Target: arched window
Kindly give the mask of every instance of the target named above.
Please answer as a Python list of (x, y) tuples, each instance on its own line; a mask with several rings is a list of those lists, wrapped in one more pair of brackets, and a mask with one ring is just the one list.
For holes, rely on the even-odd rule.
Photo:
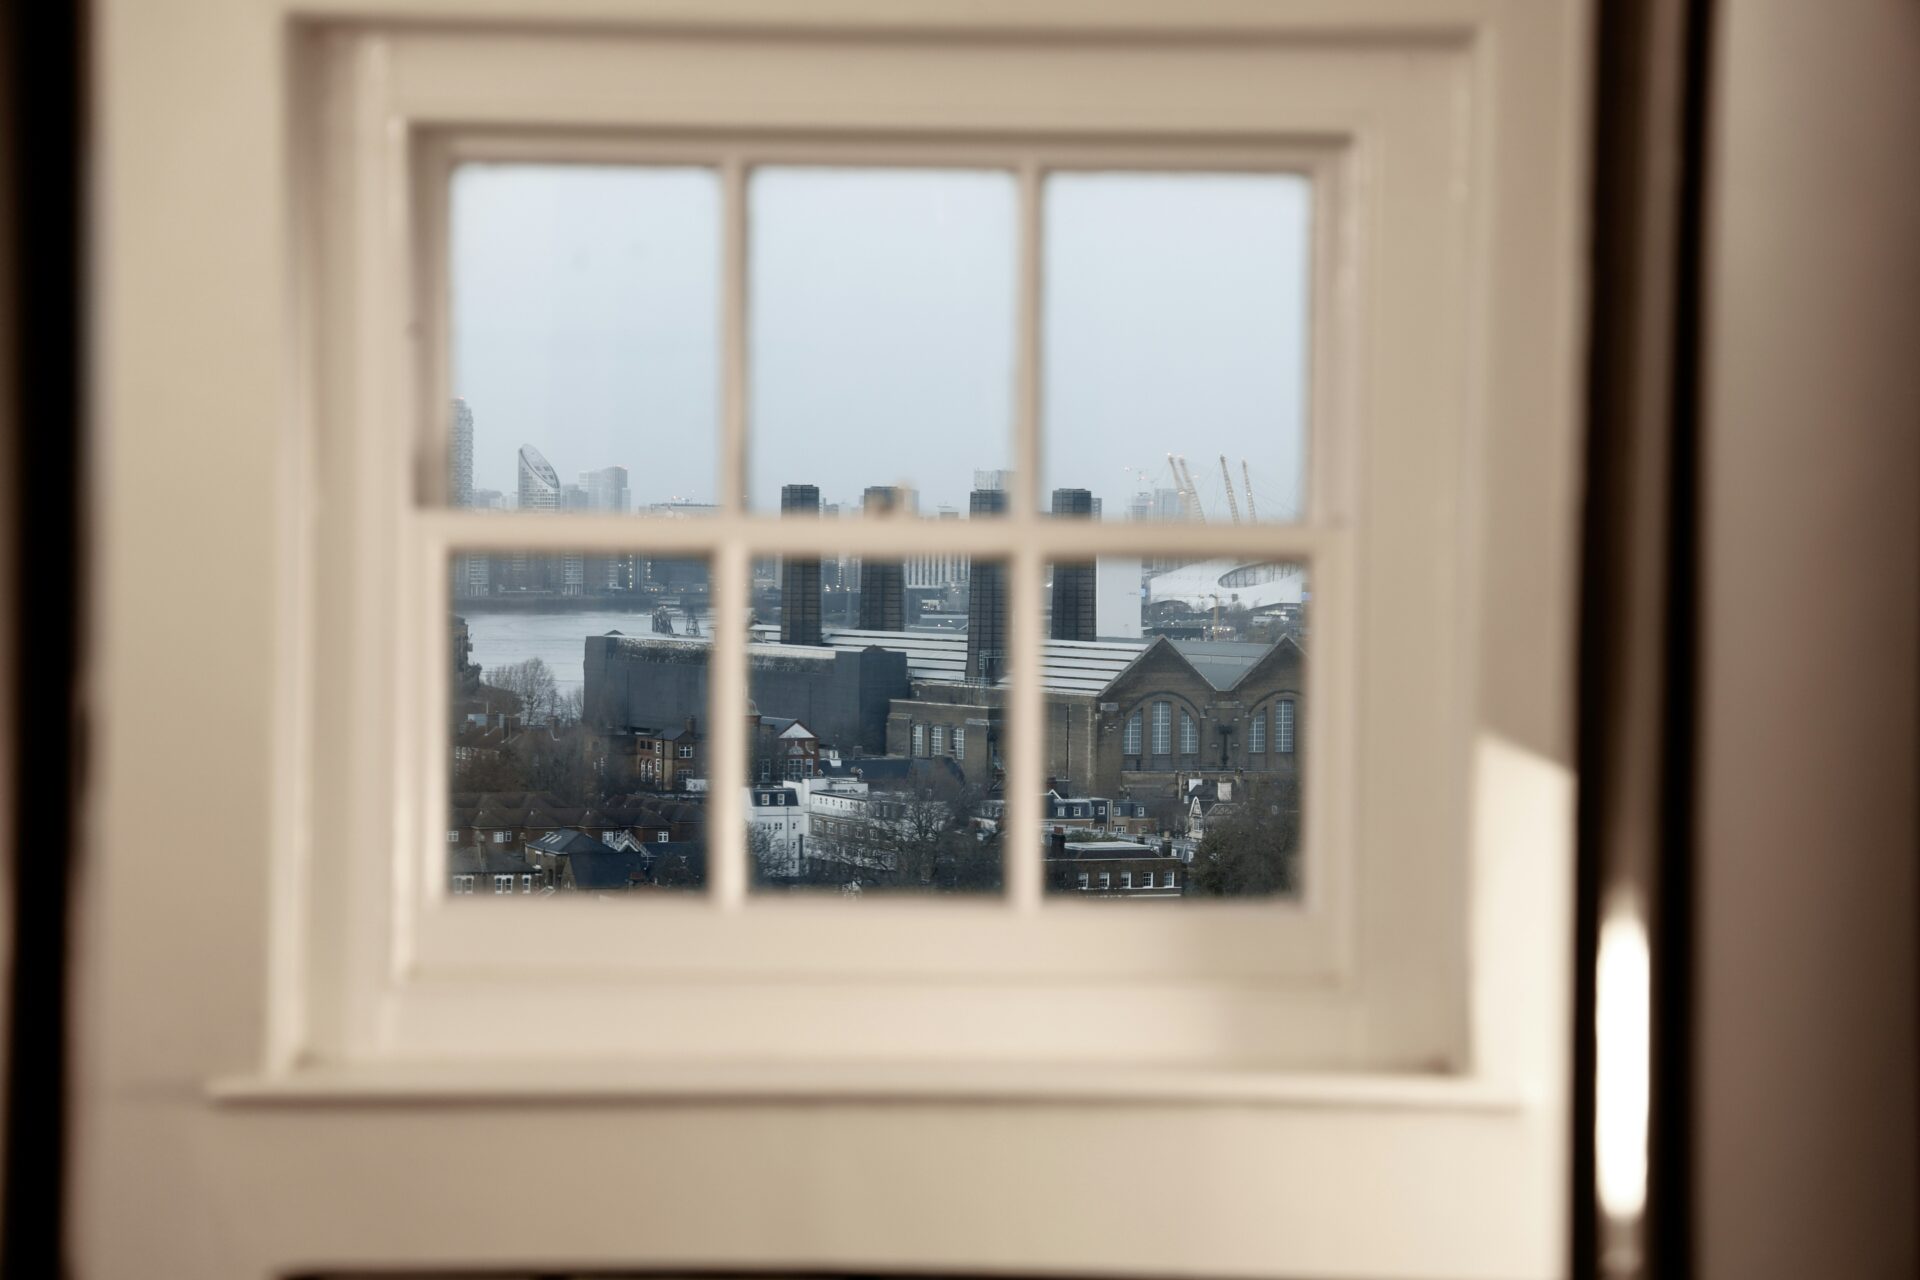
[(1168, 702), (1155, 702), (1152, 708), (1152, 755), (1163, 756), (1171, 754), (1171, 708)]
[(1247, 741), (1249, 754), (1264, 754), (1266, 750), (1266, 717), (1263, 713), (1252, 718), (1249, 723)]
[(1275, 748), (1277, 753), (1290, 754), (1295, 751), (1295, 702), (1291, 699), (1283, 699), (1275, 704), (1274, 718)]
[(1123, 736), (1123, 755), (1137, 756), (1141, 753), (1143, 722), (1143, 713), (1136, 709), (1126, 720)]
[(1198, 731), (1197, 724), (1192, 715), (1183, 710), (1181, 714), (1181, 731), (1180, 738), (1182, 755), (1198, 755)]

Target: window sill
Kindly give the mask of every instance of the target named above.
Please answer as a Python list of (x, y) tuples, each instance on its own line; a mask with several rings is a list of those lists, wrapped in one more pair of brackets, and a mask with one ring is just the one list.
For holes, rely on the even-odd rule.
[(1366, 1112), (1518, 1113), (1535, 1103), (1528, 1091), (1512, 1083), (1462, 1076), (1399, 1074), (1321, 1074), (1280, 1071), (1094, 1067), (1081, 1065), (765, 1064), (691, 1063), (643, 1066), (614, 1063), (564, 1063), (526, 1060), (453, 1064), (404, 1063), (307, 1066), (283, 1072), (225, 1076), (209, 1082), (207, 1096), (216, 1105), (242, 1107), (438, 1104), (552, 1104), (709, 1101), (748, 1103), (886, 1101), (920, 1103), (1250, 1105), (1300, 1109)]

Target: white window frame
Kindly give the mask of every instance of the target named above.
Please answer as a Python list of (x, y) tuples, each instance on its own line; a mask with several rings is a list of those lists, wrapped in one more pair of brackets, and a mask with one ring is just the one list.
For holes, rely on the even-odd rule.
[(1136, 708), (1126, 719), (1123, 734), (1123, 756), (1137, 757), (1142, 754), (1143, 736), (1143, 712)]
[(1155, 757), (1167, 757), (1172, 755), (1172, 705), (1165, 701), (1155, 701), (1151, 706), (1151, 754)]
[(1293, 754), (1295, 750), (1296, 719), (1297, 713), (1294, 698), (1282, 698), (1275, 703), (1274, 711), (1275, 725), (1275, 749), (1278, 754)]
[[(316, 1153), (312, 1183), (257, 1176), (283, 1119), (229, 1114), (191, 1134), (191, 1157), (168, 1166), (196, 1073), (226, 1102), (750, 1094), (1253, 1102), (1083, 1149), (1197, 1154), (1217, 1187), (1299, 1186), (1262, 1235), (1161, 1229), (1163, 1246), (1070, 1200), (987, 1262), (1091, 1271), (1160, 1261), (1194, 1271), (1370, 1275), (1542, 1274), (1560, 1262), (1553, 1184), (1562, 1131), (1571, 589), (1583, 10), (1559, 0), (1435, 0), (1410, 19), (1405, 5), (954, 3), (703, 4), (696, 20), (665, 0), (556, 0), (515, 26), (516, 0), (109, 3), (104, 8), (104, 366), (115, 514), (109, 605), (134, 617), (138, 584), (208, 564), (229, 596), (216, 661), (167, 690), (116, 636), (102, 661), (106, 732), (98, 888), (110, 942), (94, 1027), (140, 1026), (166, 1012), (207, 1035), (103, 1035), (101, 1089), (164, 1100), (166, 1125), (147, 1125), (116, 1100), (85, 1128), (83, 1236), (96, 1253), (169, 1241), (165, 1274), (281, 1274), (317, 1256), (364, 1267), (399, 1237), (381, 1228), (306, 1235), (292, 1217), (213, 1241), (106, 1229), (126, 1185), (149, 1189), (155, 1219), (187, 1217), (174, 1184), (208, 1196), (338, 1185)], [(1315, 868), (1299, 905), (1042, 903), (1036, 874), (1006, 903), (789, 903), (749, 920), (735, 788), (714, 785), (716, 894), (699, 901), (636, 904), (620, 939), (568, 900), (531, 912), (445, 899), (444, 723), (424, 646), (446, 623), (433, 583), (454, 548), (695, 550), (713, 530), (653, 530), (613, 517), (503, 519), (411, 509), (416, 422), (433, 431), (446, 391), (413, 344), (442, 328), (433, 281), (414, 278), (416, 222), (435, 190), (414, 180), (424, 126), (471, 129), (460, 145), (578, 153), (583, 129), (604, 159), (669, 158), (755, 136), (771, 103), (787, 136), (904, 153), (931, 130), (976, 157), (1042, 139), (1100, 151), (1320, 164), (1340, 214), (1318, 219), (1312, 528), (1137, 528), (1130, 548), (1100, 524), (1015, 548), (1011, 585), (1037, 585), (1040, 555), (1249, 551), (1311, 563), (1317, 616), (1309, 697), (1310, 853), (1354, 848), (1354, 867)], [(150, 872), (122, 855), (154, 795), (190, 793), (200, 770), (223, 778), (232, 833), (185, 851), (232, 891), (186, 909), (195, 947), (149, 943)], [(884, 1243), (839, 1222), (768, 1226), (751, 1261), (968, 1262), (979, 1248), (908, 1212)], [(1002, 554), (988, 532), (843, 522), (831, 547), (746, 520), (752, 538), (819, 554)], [(369, 1174), (408, 1191), (410, 1257), (467, 1255), (472, 1223), (435, 1189), (458, 1181), (426, 1158)], [(1226, 943), (1148, 948), (1113, 965), (1126, 914), (1174, 919), (1192, 909), (1220, 936), (1268, 927), (1272, 962), (1250, 969)], [(1415, 869), (1368, 860), (1409, 843), (1402, 820), (1355, 781), (1414, 778), (1445, 735), (1443, 803), (1409, 805), (1436, 855)], [(675, 1260), (723, 1262), (701, 1181), (659, 1181), (659, 1247)], [(611, 1234), (563, 1211), (497, 1237), (514, 1257), (630, 1261)], [(677, 1119), (625, 1109), (551, 1118), (534, 1141), (583, 1142), (602, 1125), (671, 1148)], [(647, 1056), (642, 975), (700, 1010), (701, 1025), (657, 1024), (701, 1069)], [(1392, 587), (1412, 590), (1437, 682), (1396, 665), (1406, 642), (1369, 623)], [(1019, 776), (1038, 759), (1038, 697), (1016, 687), (999, 753)], [(1436, 967), (1452, 999), (1368, 1006), (1405, 979), (1381, 939)], [(724, 678), (710, 712), (715, 762), (744, 756), (744, 703)], [(805, 996), (782, 1005), (746, 969), (768, 950), (803, 957)], [(1028, 844), (1014, 865), (1037, 871), (1038, 788), (1010, 785), (1004, 831)], [(903, 1020), (890, 1031), (848, 982), (882, 953)], [(459, 1124), (498, 1138), (517, 1117), (425, 1110), (451, 1157)], [(791, 1038), (776, 1081), (745, 1067), (766, 1044), (716, 1038), (730, 1028)], [(1362, 470), (1449, 480), (1389, 508)], [(140, 746), (192, 721), (208, 750), (157, 761)], [(860, 1113), (832, 1115), (832, 1140), (881, 1153), (886, 1143)], [(374, 1150), (390, 1119), (344, 1108), (326, 1119)], [(1038, 1109), (1031, 1137), (978, 1126), (1036, 1156), (1066, 1135)], [(179, 521), (211, 457), (235, 485)], [(1139, 1041), (1070, 1038), (1112, 1016), (1141, 1026)], [(716, 586), (743, 587), (748, 543), (715, 560)], [(1016, 612), (1010, 662), (1031, 663), (1039, 628)], [(738, 961), (683, 958), (683, 937), (737, 948)], [(932, 1029), (916, 1071), (897, 1070), (900, 1038)], [(1473, 909), (1396, 917), (1395, 902), (1469, 901)], [(925, 947), (873, 948), (909, 914)], [(960, 942), (985, 934), (1010, 939), (954, 969)], [(1391, 735), (1375, 702), (1419, 719), (1422, 734)], [(920, 1150), (949, 1161), (970, 1135), (951, 1129)], [(883, 1123), (925, 1137), (937, 1121), (903, 1109)], [(1414, 580), (1439, 555), (1440, 610)], [(1399, 538), (1444, 525), (1413, 564)], [(289, 24), (331, 10), (352, 19), (324, 32)], [(162, 126), (186, 120), (206, 132), (189, 148)], [(500, 965), (500, 930), (516, 929), (513, 972)], [(772, 1135), (817, 1150), (799, 1119)], [(643, 971), (633, 939), (672, 961)], [(509, 1057), (553, 1046), (538, 1071)], [(802, 64), (832, 54), (832, 84)], [(1344, 459), (1318, 446), (1351, 429)]]
[[(1230, 54), (1158, 52), (1153, 64), (1201, 96), (1143, 106), (1109, 83), (1109, 137), (1078, 134), (1088, 103), (1043, 92), (1020, 104), (955, 83), (960, 101), (879, 77), (856, 90), (816, 48), (763, 49), (766, 75), (787, 78), (815, 115), (752, 117), (674, 98), (648, 42), (397, 30), (365, 38), (334, 66), (347, 119), (382, 122), (324, 149), (331, 185), (385, 210), (380, 231), (345, 207), (329, 223), (318, 279), (368, 281), (355, 311), (321, 332), (321, 373), (365, 400), (367, 411), (332, 423), (342, 464), (388, 478), (384, 485), (334, 475), (318, 546), (330, 571), (318, 614), (339, 627), (385, 628), (397, 637), (401, 661), (337, 666), (347, 646), (320, 645), (320, 687), (396, 695), (320, 752), (321, 791), (348, 801), (333, 760), (381, 761), (386, 784), (358, 787), (362, 811), (415, 830), (445, 790), (443, 642), (445, 566), (456, 554), (651, 550), (708, 557), (717, 611), (744, 602), (751, 559), (770, 554), (916, 555), (953, 549), (1007, 562), (1015, 601), (1036, 600), (1048, 560), (1126, 553), (1253, 555), (1309, 564), (1315, 588), (1315, 768), (1306, 776), (1304, 899), (1208, 904), (1210, 921), (1111, 913), (1077, 924), (1047, 919), (1037, 839), (1041, 722), (1037, 610), (1013, 610), (1008, 721), (1011, 761), (1005, 912), (1022, 942), (985, 948), (981, 903), (941, 902), (908, 915), (871, 903), (820, 947), (806, 911), (748, 897), (737, 789), (715, 784), (709, 800), (711, 894), (694, 910), (649, 900), (650, 929), (686, 979), (759, 978), (768, 995), (807, 972), (856, 980), (873, 954), (910, 955), (928, 973), (1047, 972), (1069, 982), (1147, 968), (1149, 955), (1180, 955), (1185, 979), (1234, 983), (1265, 1060), (1341, 1068), (1469, 1059), (1466, 797), (1474, 678), (1464, 637), (1431, 620), (1468, 618), (1472, 526), (1429, 480), (1471, 459), (1470, 402), (1433, 399), (1468, 376), (1474, 349), (1449, 315), (1459, 296), (1403, 283), (1417, 259), (1465, 270), (1459, 122), (1445, 111), (1468, 64), (1441, 55), (1412, 89), (1362, 53), (1335, 84), (1333, 55), (1290, 48), (1273, 57), (1307, 78), (1272, 102), (1207, 98), (1207, 72)], [(712, 164), (725, 191), (721, 515), (697, 521), (528, 513), (510, 516), (434, 507), (446, 413), (446, 205), (453, 167), (468, 160)], [(1020, 370), (1010, 514), (1002, 520), (785, 522), (745, 512), (745, 185), (754, 163), (997, 165), (1018, 174), (1022, 196)], [(1313, 182), (1311, 416), (1307, 513), (1298, 524), (1152, 526), (1048, 519), (1035, 503), (1044, 174), (1079, 169), (1270, 171), (1305, 175)], [(468, 1025), (427, 1012), (491, 962), (493, 922), (439, 909), (444, 881), (417, 839), (355, 844), (401, 861), (397, 902), (360, 901), (349, 913), (392, 922), (395, 944), (437, 979), (351, 993), (344, 1023), (314, 1024), (328, 1054), (483, 1053), (519, 1008)], [(703, 1031), (652, 1017), (663, 971), (649, 959), (646, 982), (616, 989), (634, 1016), (552, 1030), (550, 1042), (582, 1052), (695, 1052)], [(527, 928), (553, 931), (532, 953), (554, 974), (643, 968), (629, 933), (601, 914), (568, 923), (572, 902)], [(745, 708), (743, 638), (724, 628), (713, 640), (712, 759), (723, 774), (741, 753)], [(491, 57), (509, 42), (535, 84), (545, 66), (567, 97), (501, 100)], [(1144, 1048), (1136, 1010), (1114, 1008), (1098, 1047), (1081, 1003), (1078, 1051), (1127, 1058)], [(1413, 669), (1424, 698), (1357, 698), (1362, 669)], [(878, 1018), (880, 1055), (930, 1052), (895, 1019)], [(1247, 141), (1194, 141), (1209, 110), (1220, 129), (1247, 126), (1264, 109), (1268, 128)], [(729, 49), (677, 62), (672, 74), (738, 75)], [(887, 143), (837, 136), (856, 115), (898, 121)], [(1390, 168), (1404, 204), (1371, 200), (1360, 165)], [(1363, 900), (1352, 891), (1364, 861), (1407, 890)], [(1331, 1006), (1289, 988), (1330, 981), (1349, 993)], [(1183, 703), (1181, 756), (1191, 757), (1199, 732)], [(1015, 107), (1004, 141), (973, 133)], [(1174, 707), (1154, 703), (1156, 757)], [(897, 999), (935, 999), (934, 988), (903, 987)], [(824, 1027), (815, 1052), (847, 1051)], [(1194, 1042), (1185, 1052), (1217, 1062), (1218, 1048)], [(1401, 330), (1424, 315), (1433, 327), (1417, 339)], [(1339, 1025), (1358, 1016), (1370, 1030), (1358, 1040)], [(1358, 374), (1363, 333), (1374, 373)], [(1034, 1052), (1009, 1035), (1002, 1052)], [(483, 981), (481, 1000), (509, 999)]]

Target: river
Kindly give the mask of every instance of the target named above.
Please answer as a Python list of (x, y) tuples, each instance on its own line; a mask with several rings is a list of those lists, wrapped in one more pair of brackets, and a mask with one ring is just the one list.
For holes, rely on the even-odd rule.
[[(584, 638), (616, 631), (632, 637), (652, 636), (652, 612), (578, 610), (548, 613), (501, 610), (472, 610), (463, 613), (469, 629), (471, 660), (484, 671), (538, 657), (551, 669), (563, 693), (583, 686)], [(685, 616), (676, 609), (673, 623), (677, 632), (685, 631)], [(700, 622), (703, 633), (710, 633), (711, 616), (702, 614)]]

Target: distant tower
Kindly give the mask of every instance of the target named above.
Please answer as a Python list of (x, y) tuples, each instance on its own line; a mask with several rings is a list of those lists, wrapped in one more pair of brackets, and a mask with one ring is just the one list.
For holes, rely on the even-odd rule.
[[(905, 629), (905, 601), (904, 570), (902, 562), (863, 560), (860, 573), (860, 628), (870, 630), (901, 631)], [(892, 486), (872, 486), (865, 490), (865, 509), (868, 514), (885, 514), (895, 510), (900, 500), (900, 493)]]
[[(473, 417), (471, 409), (463, 399), (455, 398), (452, 402), (452, 419), (449, 446), (449, 464), (448, 505), (455, 508), (467, 508), (474, 505), (473, 469)], [(488, 595), (490, 558), (486, 556), (457, 556), (453, 562), (453, 588), (455, 596), (464, 597)]]
[[(584, 495), (584, 506), (588, 512), (626, 514), (630, 509), (627, 468), (615, 465), (579, 473), (578, 491)], [(586, 556), (583, 561), (584, 590), (591, 594), (614, 590), (631, 590), (634, 558), (631, 554)]]
[[(784, 557), (782, 563), (781, 644), (818, 645), (822, 643), (821, 565), (819, 560)], [(782, 517), (818, 518), (820, 511), (820, 492), (818, 486), (806, 484), (783, 485), (780, 499)]]
[(473, 475), (473, 413), (464, 399), (456, 398), (452, 401), (453, 413), (449, 455), (450, 469), (448, 505), (457, 508), (472, 507), (474, 494)]
[[(532, 444), (522, 445), (518, 453), (518, 509), (525, 512), (553, 512), (560, 509), (562, 486), (555, 470)], [(511, 584), (520, 589), (543, 590), (563, 590), (566, 586), (564, 570), (549, 557), (534, 558), (523, 551), (514, 553), (511, 559)]]
[[(1097, 638), (1096, 605), (1096, 566), (1090, 562), (1064, 562), (1053, 565), (1050, 636), (1054, 640), (1091, 641)], [(1052, 514), (1057, 518), (1092, 519), (1094, 514), (1094, 500), (1089, 489), (1054, 489), (1052, 496)]]
[(579, 486), (587, 494), (587, 509), (594, 512), (627, 513), (630, 509), (630, 500), (627, 468), (615, 465), (579, 473)]
[[(972, 563), (969, 594), (966, 662), (966, 679), (983, 683), (994, 683), (1005, 673), (1007, 644), (1007, 604), (1006, 567), (1002, 561), (981, 560)], [(1004, 514), (1007, 504), (1007, 492), (1002, 489), (975, 489), (969, 497), (969, 517), (974, 518)]]

